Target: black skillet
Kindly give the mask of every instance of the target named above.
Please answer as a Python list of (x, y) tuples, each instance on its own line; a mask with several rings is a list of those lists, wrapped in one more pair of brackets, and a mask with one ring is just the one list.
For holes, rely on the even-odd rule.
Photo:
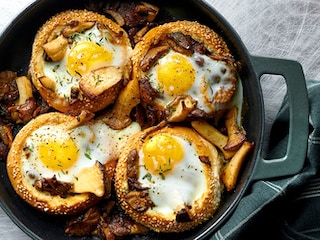
[[(214, 9), (201, 0), (152, 0), (153, 3), (160, 7), (162, 11), (179, 19), (196, 20), (209, 26), (223, 37), (234, 55), (242, 64), (243, 68), (240, 74), (244, 89), (244, 95), (249, 107), (244, 120), (244, 126), (247, 131), (249, 140), (255, 142), (255, 148), (246, 161), (241, 173), (236, 189), (231, 193), (224, 194), (222, 203), (219, 209), (212, 219), (191, 231), (178, 234), (149, 234), (145, 236), (135, 236), (130, 239), (203, 239), (216, 231), (229, 217), (253, 181), (296, 174), (302, 169), (306, 153), (308, 130), (308, 102), (304, 76), (300, 64), (294, 61), (251, 56), (235, 31), (223, 17)], [(61, 11), (69, 9), (83, 9), (88, 0), (39, 0), (23, 11), (4, 32), (0, 39), (0, 71), (8, 69), (16, 71), (20, 74), (26, 74), (31, 51), (32, 42), (38, 28), (51, 16)], [(261, 74), (269, 74), (282, 75), (286, 80), (290, 105), (290, 119), (289, 138), (286, 155), (280, 159), (264, 160), (261, 151), (264, 132), (264, 106), (260, 80)], [(0, 202), (1, 206), (11, 219), (29, 236), (34, 239), (81, 239), (76, 237), (72, 237), (64, 235), (65, 218), (45, 215), (32, 208), (16, 195), (7, 177), (5, 163), (0, 162)], [(95, 239), (91, 237), (87, 239)]]

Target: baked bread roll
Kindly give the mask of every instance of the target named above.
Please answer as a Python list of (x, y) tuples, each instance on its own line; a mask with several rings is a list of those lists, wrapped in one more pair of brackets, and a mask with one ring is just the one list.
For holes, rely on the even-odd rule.
[(110, 194), (112, 175), (115, 169), (115, 162), (118, 158), (120, 150), (130, 135), (140, 130), (139, 126), (133, 124), (123, 131), (115, 131), (111, 129), (102, 121), (92, 119), (93, 114), (89, 112), (83, 112), (78, 116), (71, 116), (57, 112), (40, 115), (32, 120), (20, 130), (13, 142), (7, 158), (7, 167), (8, 175), (14, 189), (21, 198), (37, 209), (50, 214), (65, 215), (78, 213), (91, 206)]
[[(140, 42), (135, 46), (132, 58), (133, 66), (133, 79), (139, 82), (141, 98), (143, 104), (155, 110), (157, 116), (168, 118), (173, 121), (182, 121), (188, 116), (199, 116), (213, 117), (218, 111), (228, 108), (233, 96), (237, 89), (237, 84), (238, 78), (235, 61), (223, 39), (211, 29), (196, 22), (188, 21), (177, 21), (161, 25), (152, 29), (146, 33)], [(178, 114), (176, 109), (180, 109)]]
[(131, 71), (130, 57), (132, 52), (131, 44), (126, 32), (118, 25), (109, 19), (97, 13), (84, 10), (70, 10), (59, 14), (48, 20), (38, 31), (33, 44), (30, 67), (30, 71), (34, 85), (39, 91), (42, 97), (54, 108), (62, 112), (79, 113), (83, 110), (88, 110), (95, 112), (102, 109), (115, 101), (119, 92), (123, 86), (123, 81), (127, 79)]
[(115, 187), (117, 196), (121, 206), (130, 217), (137, 222), (157, 232), (181, 232), (192, 228), (209, 219), (214, 213), (219, 205), (223, 188), (219, 177), (222, 164), (221, 159), (215, 147), (205, 140), (190, 128), (177, 126), (171, 127), (167, 126), (162, 128), (152, 127), (136, 134), (130, 139), (120, 155), (116, 169), (115, 180)]

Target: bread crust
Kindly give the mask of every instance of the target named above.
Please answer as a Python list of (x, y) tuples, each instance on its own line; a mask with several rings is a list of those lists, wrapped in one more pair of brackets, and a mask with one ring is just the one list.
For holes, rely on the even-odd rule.
[[(123, 86), (125, 80), (127, 80), (131, 71), (131, 63), (130, 58), (132, 51), (131, 44), (126, 32), (117, 24), (104, 16), (97, 13), (85, 10), (70, 10), (58, 14), (49, 19), (38, 31), (33, 43), (31, 60), (29, 69), (33, 83), (40, 93), (43, 98), (47, 101), (49, 105), (61, 112), (73, 113), (77, 114), (83, 110), (88, 110), (94, 112), (101, 110), (110, 104), (114, 102)], [(94, 22), (98, 24), (102, 24), (117, 37), (117, 44), (118, 44), (124, 47), (124, 59), (126, 59), (119, 68), (122, 78), (114, 83), (103, 91), (96, 95), (87, 94), (79, 87), (80, 93), (77, 98), (67, 98), (57, 93), (54, 88), (55, 84), (53, 80), (48, 79), (44, 72), (43, 64), (46, 60), (46, 53), (44, 49), (45, 44), (62, 35), (64, 30), (73, 23), (80, 23), (84, 25), (84, 28), (89, 22)], [(66, 37), (67, 41), (71, 40), (67, 37)]]
[(7, 170), (9, 178), (16, 193), (24, 200), (32, 206), (41, 211), (46, 213), (58, 215), (63, 215), (76, 214), (97, 203), (101, 198), (98, 197), (91, 193), (85, 193), (70, 195), (65, 198), (58, 196), (53, 196), (47, 192), (39, 191), (27, 180), (22, 171), (22, 163), (21, 154), (24, 150), (26, 140), (34, 130), (44, 125), (57, 125), (63, 123), (74, 121), (75, 117), (56, 112), (41, 115), (31, 121), (23, 128), (20, 131), (17, 135), (8, 154), (7, 161)]
[[(159, 129), (152, 127), (134, 135), (123, 150), (119, 158), (116, 169), (115, 184), (116, 193), (121, 206), (130, 217), (139, 223), (144, 225), (156, 232), (181, 232), (192, 228), (202, 223), (210, 218), (214, 214), (220, 203), (221, 195), (223, 188), (219, 177), (222, 164), (221, 159), (215, 147), (208, 142), (191, 129), (184, 127), (166, 127)], [(183, 222), (179, 222), (176, 220), (176, 216), (166, 216), (152, 210), (152, 207), (145, 211), (138, 211), (131, 206), (126, 199), (128, 193), (130, 193), (128, 178), (129, 173), (128, 166), (130, 153), (134, 148), (138, 152), (143, 147), (143, 143), (149, 138), (160, 133), (164, 133), (171, 134), (175, 136), (179, 136), (189, 141), (200, 155), (202, 154), (208, 156), (210, 163), (202, 163), (203, 167), (203, 171), (207, 179), (207, 189), (200, 199), (197, 199), (191, 207), (189, 213), (192, 221)], [(195, 161), (200, 161), (199, 159), (195, 159)]]

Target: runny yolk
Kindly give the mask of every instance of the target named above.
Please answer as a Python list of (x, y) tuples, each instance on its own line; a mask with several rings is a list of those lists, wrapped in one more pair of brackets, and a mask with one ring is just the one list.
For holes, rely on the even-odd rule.
[(50, 140), (47, 142), (42, 142), (39, 146), (39, 157), (42, 163), (50, 169), (55, 170), (66, 170), (73, 166), (77, 161), (78, 157), (78, 149), (75, 143), (71, 139), (65, 140), (61, 140), (53, 139), (55, 140)]
[(182, 160), (184, 156), (183, 146), (173, 137), (169, 135), (162, 134), (158, 134), (149, 139), (144, 143), (143, 147), (144, 159), (144, 163), (147, 170), (154, 174), (164, 174), (170, 171), (174, 166), (176, 164)]
[(180, 54), (175, 54), (171, 55), (166, 55), (161, 61), (158, 66), (157, 75), (159, 83), (163, 86), (165, 92), (172, 96), (183, 94), (191, 88), (194, 82), (195, 78), (195, 71), (192, 65), (187, 58)]
[(93, 42), (79, 42), (71, 49), (67, 59), (67, 68), (71, 75), (76, 76), (81, 76), (88, 72), (108, 65), (113, 59), (112, 53), (104, 47)]

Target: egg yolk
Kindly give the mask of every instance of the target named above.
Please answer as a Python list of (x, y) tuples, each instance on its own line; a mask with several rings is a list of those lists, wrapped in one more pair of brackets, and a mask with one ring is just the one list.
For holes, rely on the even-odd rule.
[(187, 58), (180, 54), (175, 54), (166, 57), (159, 63), (157, 71), (157, 75), (159, 83), (163, 86), (165, 92), (172, 96), (182, 94), (191, 88), (195, 79), (195, 71), (192, 65)]
[(174, 137), (167, 135), (156, 135), (151, 138), (144, 143), (143, 147), (144, 159), (144, 163), (147, 170), (154, 174), (164, 174), (170, 171), (176, 163), (180, 162), (183, 159), (184, 155), (183, 147), (181, 145)]
[(81, 76), (90, 71), (101, 67), (105, 66), (113, 60), (112, 53), (104, 47), (93, 42), (80, 42), (75, 45), (71, 50), (68, 56), (67, 61), (67, 66), (69, 73), (75, 76)]
[(55, 170), (66, 170), (73, 166), (77, 161), (78, 157), (78, 149), (75, 143), (71, 139), (65, 140), (60, 140), (54, 139), (56, 140), (51, 140), (48, 142), (42, 142), (39, 146), (39, 157), (42, 163), (50, 169)]

